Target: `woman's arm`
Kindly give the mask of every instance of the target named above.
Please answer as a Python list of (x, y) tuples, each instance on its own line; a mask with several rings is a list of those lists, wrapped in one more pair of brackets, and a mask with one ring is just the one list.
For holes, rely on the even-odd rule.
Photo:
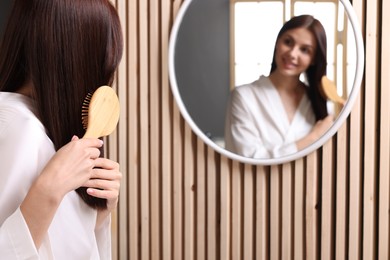
[(334, 118), (332, 115), (328, 115), (328, 116), (321, 120), (318, 120), (314, 126), (309, 134), (303, 138), (297, 141), (296, 142), (297, 149), (300, 150), (308, 146), (320, 138), (330, 127), (333, 123), (334, 122)]
[(63, 147), (53, 156), (29, 190), (20, 207), (20, 209), (27, 224), (36, 247), (39, 248), (45, 236), (58, 207), (65, 195), (69, 192), (81, 186), (84, 182), (90, 178), (92, 174), (92, 169), (96, 166), (95, 159), (101, 154), (98, 148), (103, 145), (100, 139), (83, 139), (73, 138), (72, 141)]

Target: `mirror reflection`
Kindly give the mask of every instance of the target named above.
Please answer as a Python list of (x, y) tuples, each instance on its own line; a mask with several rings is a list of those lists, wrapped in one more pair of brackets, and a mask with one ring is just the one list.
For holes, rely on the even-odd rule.
[[(296, 152), (298, 148), (288, 149), (283, 153), (266, 153), (259, 155), (242, 153), (231, 145), (225, 126), (226, 112), (230, 113), (230, 93), (239, 86), (251, 84), (262, 78), (269, 81), (275, 85), (270, 74), (276, 41), (280, 28), (291, 18), (304, 14), (314, 17), (322, 26), (326, 34), (325, 71), (321, 75), (326, 75), (326, 82), (332, 85), (329, 91), (335, 95), (332, 100), (328, 97), (325, 101), (327, 114), (334, 115), (334, 120), (343, 108), (342, 102), (337, 100), (348, 101), (349, 95), (353, 86), (356, 73), (356, 45), (353, 29), (341, 2), (333, 0), (326, 1), (264, 0), (259, 1), (217, 0), (213, 1), (201, 0), (192, 1), (181, 21), (177, 36), (174, 52), (174, 65), (175, 77), (179, 94), (189, 115), (199, 129), (214, 143), (223, 148), (245, 156), (259, 158), (270, 158), (283, 156)], [(279, 102), (284, 109), (285, 123), (294, 124), (301, 128), (301, 124), (295, 123), (295, 113), (288, 113), (284, 106), (283, 97), (277, 92), (269, 97), (272, 104)], [(309, 86), (309, 79), (303, 70), (294, 86), (304, 90)], [(327, 118), (314, 114), (314, 119), (304, 120), (307, 125), (304, 132), (313, 127), (319, 118)], [(295, 110), (305, 102), (301, 91), (301, 97), (295, 100)], [(317, 74), (317, 84), (324, 82)], [(248, 135), (244, 132), (241, 139)], [(272, 113), (268, 116), (277, 116)], [(329, 129), (330, 125), (323, 128)]]
[(235, 58), (231, 63), (233, 70), (231, 84), (231, 88), (240, 85), (251, 82), (257, 79), (259, 74), (267, 75), (270, 71), (274, 46), (277, 34), (284, 23), (294, 16), (305, 14), (310, 14), (320, 21), (325, 30), (327, 39), (327, 76), (337, 84), (339, 94), (347, 97), (352, 87), (356, 69), (356, 46), (352, 28), (350, 22), (342, 4), (335, 0), (319, 1), (255, 1), (240, 1), (232, 0), (234, 3), (231, 12), (232, 21), (231, 32), (232, 37), (231, 44), (231, 56)]

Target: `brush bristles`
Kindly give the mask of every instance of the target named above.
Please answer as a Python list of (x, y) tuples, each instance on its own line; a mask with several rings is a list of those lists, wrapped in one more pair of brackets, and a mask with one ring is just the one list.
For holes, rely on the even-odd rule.
[(89, 106), (92, 96), (92, 94), (90, 93), (88, 93), (83, 102), (82, 107), (82, 124), (84, 129), (87, 129), (88, 125), (88, 114)]

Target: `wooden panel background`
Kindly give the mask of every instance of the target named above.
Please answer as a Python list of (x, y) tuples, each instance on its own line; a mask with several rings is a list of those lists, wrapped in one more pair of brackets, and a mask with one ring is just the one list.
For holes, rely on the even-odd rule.
[(155, 259), (174, 260), (255, 259), (349, 259), (354, 260), (389, 259), (390, 237), (389, 209), (390, 201), (390, 101), (390, 0), (353, 0), (353, 5), (361, 25), (365, 47), (365, 70), (361, 91), (351, 114), (335, 136), (321, 148), (306, 157), (290, 163), (269, 167), (246, 165), (229, 159), (215, 152), (196, 137), (181, 116), (170, 90), (167, 65), (169, 34), (175, 17), (182, 3), (178, 0), (113, 0), (120, 14), (125, 38), (125, 50), (115, 86), (120, 97), (122, 110), (118, 131), (107, 140), (107, 155), (120, 162), (123, 175), (119, 206), (113, 217), (113, 259)]

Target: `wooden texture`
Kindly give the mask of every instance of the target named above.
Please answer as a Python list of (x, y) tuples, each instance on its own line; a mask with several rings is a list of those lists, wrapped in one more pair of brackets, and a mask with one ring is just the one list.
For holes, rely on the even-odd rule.
[(212, 260), (258, 259), (265, 260), (293, 259), (298, 260), (325, 259), (338, 260), (389, 259), (390, 235), (389, 215), (390, 189), (390, 35), (387, 26), (389, 22), (390, 2), (386, 0), (354, 0), (353, 4), (363, 35), (365, 47), (365, 71), (361, 89), (350, 115), (333, 138), (315, 152), (294, 162), (272, 166), (255, 166), (233, 161), (216, 152), (198, 138), (183, 119), (171, 93), (168, 76), (168, 49), (170, 30), (183, 1), (133, 0), (112, 1), (118, 9), (125, 38), (124, 56), (117, 75), (114, 87), (119, 97), (121, 113), (117, 130), (106, 140), (106, 155), (120, 163), (123, 177), (118, 210), (112, 215), (113, 249), (113, 259), (181, 260), (185, 259)]
[(108, 86), (102, 86), (98, 88), (93, 94), (89, 94), (86, 98), (83, 104), (82, 119), (84, 127), (86, 127), (86, 132), (83, 138), (98, 138), (107, 136), (115, 130), (117, 126), (120, 114), (120, 105), (118, 97), (115, 91), (112, 87)]
[[(390, 238), (389, 234), (390, 230), (390, 223), (389, 219), (390, 211), (390, 179), (389, 177), (390, 169), (390, 104), (389, 100), (390, 94), (390, 75), (389, 71), (390, 65), (390, 36), (384, 25), (380, 34), (382, 35), (381, 39), (382, 51), (380, 59), (381, 61), (381, 66), (380, 81), (382, 85), (380, 92), (380, 129), (379, 144), (380, 142), (379, 155), (379, 190), (378, 229), (378, 259), (390, 259)], [(382, 10), (383, 24), (390, 24), (390, 16), (388, 15), (390, 11), (390, 1), (383, 1), (382, 6)]]

